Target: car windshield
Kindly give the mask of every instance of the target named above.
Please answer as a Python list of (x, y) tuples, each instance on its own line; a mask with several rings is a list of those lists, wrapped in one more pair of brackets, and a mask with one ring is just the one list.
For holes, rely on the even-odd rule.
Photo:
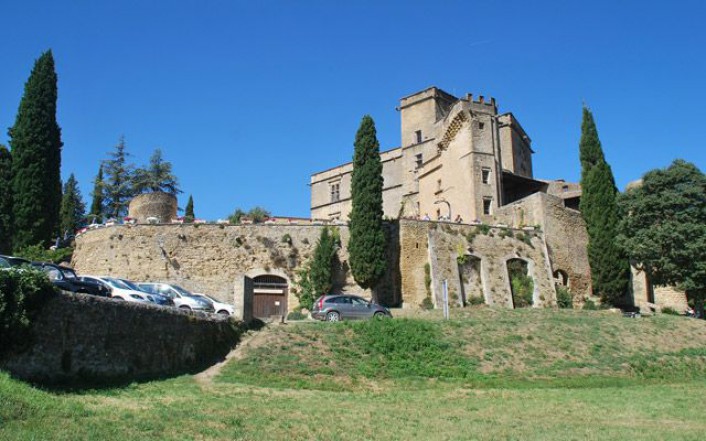
[(121, 289), (126, 289), (130, 290), (134, 288), (132, 288), (121, 280), (113, 278), (106, 278), (104, 279), (111, 287)]
[(65, 279), (77, 279), (77, 275), (76, 274), (73, 270), (65, 268), (61, 268), (61, 271)]
[(125, 279), (116, 279), (118, 280), (124, 284), (129, 287), (129, 289), (140, 291), (143, 291), (143, 289), (137, 286), (137, 285), (130, 281)]
[(190, 296), (194, 296), (193, 295), (192, 293), (177, 285), (171, 285), (176, 291), (182, 295)]
[(9, 262), (5, 259), (4, 258), (0, 258), (0, 268), (10, 268), (11, 266)]

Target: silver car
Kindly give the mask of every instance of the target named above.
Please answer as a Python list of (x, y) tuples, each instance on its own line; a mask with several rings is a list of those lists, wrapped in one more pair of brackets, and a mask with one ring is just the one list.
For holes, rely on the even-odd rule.
[(169, 298), (174, 302), (174, 306), (184, 310), (189, 310), (214, 313), (215, 311), (213, 303), (207, 299), (198, 297), (181, 287), (177, 285), (162, 283), (154, 283), (142, 282), (136, 284), (138, 288), (150, 294), (158, 294)]
[(373, 318), (391, 318), (392, 314), (387, 308), (383, 306), (354, 295), (331, 295), (320, 296), (314, 303), (311, 313), (312, 318), (320, 320), (332, 321), (333, 322), (343, 320), (357, 320)]

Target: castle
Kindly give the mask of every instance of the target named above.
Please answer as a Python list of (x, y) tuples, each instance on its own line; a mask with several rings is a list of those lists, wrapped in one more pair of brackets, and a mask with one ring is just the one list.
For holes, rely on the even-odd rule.
[[(436, 87), (431, 87), (401, 99), (398, 109), (401, 120), (401, 146), (382, 153), (384, 185), (383, 194), (384, 215), (390, 218), (408, 218), (457, 221), (468, 223), (472, 221), (488, 223), (499, 208), (538, 192), (554, 195), (562, 199), (567, 208), (578, 209), (580, 190), (579, 185), (558, 181), (536, 180), (533, 175), (531, 140), (513, 113), (499, 113), (495, 99), (474, 98), (471, 94), (458, 98)], [(311, 218), (323, 220), (347, 220), (351, 209), (351, 184), (352, 162), (311, 175)]]

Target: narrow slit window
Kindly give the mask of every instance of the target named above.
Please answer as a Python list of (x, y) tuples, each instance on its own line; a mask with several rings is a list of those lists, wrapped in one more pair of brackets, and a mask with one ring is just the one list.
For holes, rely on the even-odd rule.
[(334, 183), (330, 185), (330, 188), (331, 202), (336, 202), (340, 201), (340, 183)]
[(481, 170), (482, 176), (482, 183), (484, 184), (488, 184), (490, 181), (490, 169), (484, 168)]
[(419, 143), (423, 142), (422, 141), (422, 131), (420, 130), (416, 130), (418, 131), (415, 131), (416, 138), (416, 142)]
[(484, 199), (483, 202), (483, 214), (485, 215), (489, 215), (491, 214), (492, 200), (490, 199)]

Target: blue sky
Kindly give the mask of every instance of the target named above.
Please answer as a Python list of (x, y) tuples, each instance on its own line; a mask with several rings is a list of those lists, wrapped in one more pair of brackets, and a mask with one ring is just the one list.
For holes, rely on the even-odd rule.
[(8, 144), (6, 129), (13, 125), (23, 88), (35, 59), (47, 48), (53, 49), (59, 77), (58, 119), (64, 144), (62, 170), (64, 179), (74, 172), (87, 202), (98, 166), (123, 134), (135, 163), (144, 164), (157, 146), (172, 164), (184, 191), (179, 206), (193, 193), (197, 217), (212, 219), (225, 217), (237, 207), (265, 206), (277, 215), (309, 216), (309, 174), (350, 160), (355, 130), (366, 112), (374, 117), (383, 151), (399, 145), (399, 116), (395, 109), (400, 97), (433, 85), (460, 96), (468, 92), (497, 98), (501, 111), (512, 111), (533, 140), (535, 177), (579, 180), (578, 146), (582, 102), (593, 109), (603, 146), (620, 188), (652, 168), (664, 167), (679, 156), (706, 170), (706, 145), (702, 128), (706, 98), (706, 29), (706, 1), (472, 1), (247, 1), (0, 1), (0, 143)]

